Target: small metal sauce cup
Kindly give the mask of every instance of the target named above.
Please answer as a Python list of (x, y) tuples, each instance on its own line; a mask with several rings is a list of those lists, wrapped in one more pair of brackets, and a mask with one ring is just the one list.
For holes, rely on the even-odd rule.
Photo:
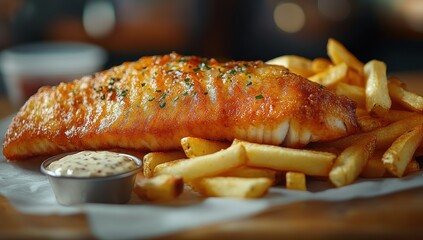
[(137, 164), (137, 168), (130, 171), (109, 176), (91, 177), (82, 177), (58, 176), (53, 172), (46, 168), (49, 164), (75, 152), (57, 155), (47, 159), (41, 165), (41, 172), (48, 176), (51, 185), (57, 201), (63, 205), (74, 205), (84, 203), (114, 203), (121, 204), (129, 201), (133, 188), (136, 175), (141, 169), (142, 161), (138, 158), (131, 155), (120, 153), (119, 154), (129, 158)]

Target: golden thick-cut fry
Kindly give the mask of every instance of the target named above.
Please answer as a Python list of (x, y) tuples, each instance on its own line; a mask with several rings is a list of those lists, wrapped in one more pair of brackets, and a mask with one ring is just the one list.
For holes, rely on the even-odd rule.
[[(382, 157), (384, 153), (383, 151), (377, 151), (377, 153), (374, 153), (368, 160), (366, 165), (360, 174), (361, 177), (368, 178), (375, 178), (390, 177), (393, 175), (388, 171), (387, 171), (382, 161)], [(413, 158), (407, 165), (404, 175), (415, 172), (420, 171), (420, 166), (418, 162)]]
[(313, 60), (311, 64), (311, 68), (314, 73), (317, 73), (322, 72), (326, 70), (330, 67), (333, 66), (330, 60), (329, 60), (325, 58), (317, 58)]
[(337, 157), (333, 166), (329, 174), (329, 178), (332, 183), (337, 187), (345, 186), (352, 183), (360, 174), (367, 163), (368, 159), (374, 152), (376, 145), (376, 135), (370, 135), (364, 137), (356, 142), (354, 142), (351, 146), (347, 148)]
[(373, 112), (377, 114), (382, 114), (387, 112), (391, 107), (392, 102), (389, 95), (387, 78), (386, 71), (386, 65), (384, 62), (373, 60), (364, 65), (364, 70), (366, 77), (366, 84), (365, 88), (366, 98), (366, 108), (368, 112)]
[(339, 82), (345, 79), (347, 75), (348, 69), (348, 67), (346, 63), (341, 63), (329, 68), (323, 72), (318, 73), (312, 76), (308, 77), (309, 80), (330, 88)]
[(292, 72), (301, 76), (306, 77), (310, 76), (313, 74), (312, 65), (312, 61), (309, 59), (300, 56), (294, 55), (285, 55), (267, 61), (266, 64), (276, 65), (281, 66), (283, 66), (287, 68)]
[(294, 172), (287, 172), (286, 175), (286, 188), (292, 190), (300, 190), (305, 191), (307, 190), (306, 185), (306, 177), (304, 173)]
[(347, 50), (345, 46), (343, 45), (338, 41), (332, 38), (331, 37), (328, 41), (327, 48), (327, 52), (332, 62), (336, 64), (340, 64), (340, 63), (344, 62), (349, 66), (361, 74), (363, 73), (363, 63), (358, 60), (351, 52)]
[(145, 200), (157, 202), (161, 202), (168, 201), (172, 200), (178, 197), (183, 191), (183, 186), (184, 184), (182, 178), (169, 175), (162, 175), (149, 178), (141, 178), (136, 180), (134, 187), (134, 192), (141, 198)]
[(214, 177), (210, 178), (203, 178), (195, 181), (191, 183), (192, 188), (200, 193), (205, 196), (210, 197), (242, 198), (257, 198), (261, 197), (266, 194), (268, 190), (272, 184), (271, 180), (267, 178), (247, 178), (225, 177)]
[(143, 158), (143, 165), (142, 163), (143, 171), (143, 175), (148, 178), (154, 176), (154, 170), (157, 165), (174, 160), (186, 158), (184, 152), (178, 151), (173, 151), (169, 152), (153, 152), (146, 154)]
[(400, 120), (407, 119), (413, 116), (415, 116), (418, 114), (415, 112), (406, 111), (400, 110), (396, 110), (390, 109), (389, 111), (383, 114), (379, 115), (381, 118), (389, 122), (395, 122)]
[(405, 170), (405, 174), (404, 175), (411, 173), (417, 172), (420, 171), (420, 165), (415, 158), (412, 158), (408, 165), (407, 166)]
[(382, 157), (384, 153), (383, 151), (375, 151), (375, 152), (368, 160), (366, 164), (360, 174), (361, 177), (368, 178), (381, 178), (385, 176), (386, 169), (382, 161)]
[(361, 74), (356, 72), (356, 71), (350, 68), (349, 67), (348, 72), (346, 79), (346, 83), (356, 86), (363, 87), (365, 86), (365, 82), (364, 75)]
[(364, 132), (368, 132), (387, 125), (391, 122), (379, 117), (373, 117), (369, 115), (365, 115), (363, 116), (358, 117), (358, 122), (362, 131)]
[(340, 83), (336, 84), (335, 90), (336, 94), (341, 96), (345, 96), (356, 102), (358, 107), (365, 107), (365, 90), (363, 87), (351, 85), (343, 82), (338, 82)]
[(208, 140), (199, 138), (191, 137), (186, 137), (181, 139), (181, 145), (187, 157), (190, 158), (201, 156), (217, 152), (227, 148), (232, 144), (228, 142), (224, 142)]
[(407, 132), (403, 134), (397, 139), (393, 143), (384, 154), (382, 158), (383, 163), (387, 170), (395, 176), (402, 177), (405, 171), (406, 167), (411, 160), (418, 146), (421, 144), (423, 136), (423, 125), (420, 125)]
[(393, 78), (392, 77), (389, 81), (388, 86), (390, 96), (392, 100), (409, 110), (422, 113), (423, 111), (423, 97), (415, 93), (406, 90), (405, 88), (405, 84), (404, 84), (397, 79)]
[(178, 160), (173, 161), (164, 163), (157, 166), (154, 171), (154, 176), (165, 174), (176, 176), (181, 176), (185, 182), (189, 182), (195, 179), (199, 178), (215, 176), (219, 174), (223, 173), (233, 168), (241, 166), (245, 163), (246, 159), (246, 155), (244, 147), (240, 144), (234, 144), (228, 148), (212, 154), (197, 157), (188, 159)]
[(353, 135), (334, 141), (321, 143), (311, 144), (310, 146), (315, 147), (335, 147), (341, 149), (345, 149), (354, 142), (366, 135), (375, 134), (377, 137), (377, 149), (387, 149), (395, 140), (397, 138), (405, 132), (408, 131), (416, 126), (423, 124), (423, 115), (416, 113), (411, 116), (405, 119), (400, 120), (392, 123), (384, 127), (378, 128), (374, 130), (367, 133), (362, 133)]
[(282, 171), (287, 171), (302, 172), (308, 175), (317, 176), (327, 176), (331, 168), (336, 155), (332, 153), (301, 149), (295, 149), (276, 146), (251, 143), (243, 141), (237, 142), (241, 144), (245, 147), (247, 158), (247, 166), (266, 168)]
[(232, 169), (228, 171), (221, 174), (221, 176), (232, 177), (254, 178), (267, 178), (271, 180), (273, 185), (279, 182), (281, 177), (279, 172), (274, 170), (261, 168), (250, 167), (246, 166), (242, 166), (242, 167)]

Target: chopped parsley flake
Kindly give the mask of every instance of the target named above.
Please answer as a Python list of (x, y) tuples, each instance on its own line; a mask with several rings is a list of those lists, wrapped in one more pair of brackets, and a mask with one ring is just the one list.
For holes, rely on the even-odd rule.
[(160, 103), (159, 107), (160, 105), (160, 108), (164, 108), (166, 106), (166, 102), (161, 102), (163, 103)]
[(247, 81), (246, 87), (247, 86), (251, 86), (252, 84), (252, 82), (251, 81)]
[(94, 88), (95, 91), (98, 92), (102, 92), (103, 90), (103, 86), (100, 86), (98, 89)]
[(127, 89), (126, 89), (122, 91), (121, 92), (118, 96), (119, 97), (125, 97), (127, 94), (129, 90)]
[(166, 93), (163, 93), (159, 99), (159, 101), (164, 99), (166, 97)]
[(259, 99), (263, 99), (264, 98), (263, 95), (259, 94), (261, 95), (254, 96), (256, 97), (254, 98), (258, 100)]

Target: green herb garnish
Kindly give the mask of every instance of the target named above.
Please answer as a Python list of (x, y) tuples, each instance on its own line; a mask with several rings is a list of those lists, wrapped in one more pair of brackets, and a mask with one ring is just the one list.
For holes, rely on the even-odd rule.
[(165, 98), (166, 97), (166, 93), (163, 93), (159, 99), (158, 101), (159, 101)]
[(256, 97), (254, 98), (258, 100), (259, 99), (263, 99), (264, 98), (263, 95), (259, 94), (261, 95), (254, 96)]
[(125, 97), (127, 94), (129, 90), (128, 89), (124, 89), (126, 90), (121, 91), (119, 95), (117, 96), (120, 97)]

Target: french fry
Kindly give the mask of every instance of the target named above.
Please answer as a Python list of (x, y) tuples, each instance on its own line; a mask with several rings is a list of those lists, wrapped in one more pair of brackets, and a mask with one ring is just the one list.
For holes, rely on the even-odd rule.
[(417, 148), (421, 143), (423, 138), (423, 125), (420, 124), (411, 130), (406, 132), (396, 139), (393, 143), (384, 154), (382, 158), (383, 163), (387, 170), (395, 176), (402, 177), (405, 171), (407, 165), (411, 160)]
[(348, 72), (346, 79), (346, 83), (356, 86), (363, 87), (365, 84), (365, 80), (363, 75), (350, 68), (349, 67)]
[(405, 88), (405, 84), (404, 84), (397, 79), (393, 78), (391, 78), (388, 84), (389, 93), (392, 100), (409, 110), (417, 112), (423, 112), (423, 97), (415, 93), (406, 90)]
[(152, 152), (145, 155), (143, 159), (143, 165), (142, 163), (143, 171), (143, 175), (148, 178), (154, 176), (153, 171), (154, 173), (154, 169), (157, 165), (174, 160), (186, 158), (184, 152), (178, 151), (173, 151), (171, 152)]
[(270, 60), (265, 63), (269, 64), (283, 66), (287, 68), (292, 72), (301, 76), (306, 77), (310, 76), (315, 73), (311, 70), (312, 65), (312, 61), (306, 58), (300, 56), (292, 55), (285, 55)]
[(258, 198), (264, 195), (268, 190), (272, 184), (271, 180), (267, 178), (247, 178), (225, 177), (214, 177), (210, 178), (204, 178), (196, 180), (191, 183), (192, 188), (204, 196), (211, 197), (241, 198)]
[(332, 153), (315, 151), (311, 150), (287, 148), (283, 147), (268, 145), (251, 143), (243, 141), (237, 141), (245, 147), (247, 159), (247, 165), (253, 167), (267, 168), (282, 171), (287, 171), (302, 172), (308, 175), (315, 176), (327, 176), (330, 170), (336, 155)]
[(286, 175), (286, 188), (292, 190), (300, 190), (305, 191), (307, 190), (306, 185), (306, 178), (304, 173), (294, 172), (287, 172)]
[[(360, 175), (361, 177), (368, 178), (375, 178), (390, 177), (392, 176), (386, 169), (382, 161), (382, 157), (384, 153), (385, 152), (379, 151), (376, 152), (378, 153), (374, 153), (369, 159), (366, 165), (362, 171)], [(420, 171), (420, 166), (418, 162), (413, 158), (407, 165), (404, 175), (406, 175), (415, 172)]]
[(382, 157), (384, 153), (383, 151), (377, 151), (368, 159), (367, 163), (363, 169), (360, 174), (361, 177), (368, 178), (380, 178), (384, 177), (386, 172), (386, 168), (384, 166), (382, 161)]
[(414, 114), (408, 118), (397, 121), (390, 124), (384, 127), (379, 128), (374, 130), (367, 133), (362, 133), (353, 135), (337, 140), (331, 142), (315, 143), (309, 145), (315, 148), (330, 147), (335, 147), (340, 149), (344, 149), (348, 147), (351, 143), (356, 141), (366, 135), (375, 134), (377, 137), (377, 142), (376, 149), (387, 149), (395, 140), (397, 138), (405, 132), (419, 125), (423, 124), (423, 115), (419, 114)]
[(308, 77), (309, 80), (330, 88), (339, 82), (346, 78), (348, 71), (348, 67), (346, 63), (341, 63), (331, 67), (324, 71), (316, 74), (312, 76)]
[(389, 95), (387, 80), (386, 71), (386, 64), (380, 61), (372, 60), (364, 65), (364, 71), (366, 78), (366, 84), (365, 88), (366, 98), (366, 108), (368, 112), (379, 114), (386, 113), (390, 109), (392, 102)]
[(377, 117), (373, 117), (369, 115), (364, 115), (366, 116), (360, 116), (357, 118), (359, 126), (363, 132), (368, 132), (384, 126), (388, 125), (390, 122), (382, 118)]
[(381, 114), (380, 117), (386, 121), (390, 122), (394, 122), (405, 119), (409, 118), (418, 114), (419, 113), (413, 112), (400, 110), (396, 110), (390, 109), (387, 113)]
[(345, 96), (356, 102), (358, 107), (365, 107), (365, 89), (362, 87), (351, 85), (343, 82), (339, 82), (335, 87), (335, 91), (337, 95)]
[(337, 187), (345, 186), (353, 182), (359, 175), (367, 163), (368, 159), (373, 153), (375, 149), (376, 145), (376, 135), (370, 135), (364, 137), (347, 148), (337, 157), (333, 166), (329, 174), (329, 178), (332, 183)]
[(227, 149), (211, 154), (197, 157), (193, 158), (168, 162), (157, 165), (154, 171), (154, 176), (165, 174), (176, 176), (181, 176), (185, 182), (189, 182), (197, 178), (208, 177), (215, 176), (229, 170), (229, 169), (238, 167), (244, 164), (246, 160), (246, 155), (244, 147), (240, 144), (234, 144)]
[(181, 139), (181, 145), (187, 157), (190, 158), (201, 156), (217, 152), (223, 149), (224, 149), (228, 148), (231, 144), (227, 142), (222, 142), (203, 139), (199, 138), (191, 137), (186, 137)]
[(174, 199), (178, 197), (183, 191), (183, 182), (182, 178), (169, 175), (162, 175), (149, 178), (141, 178), (136, 180), (134, 187), (134, 192), (141, 198), (149, 201), (160, 202), (169, 201)]
[(329, 60), (325, 58), (317, 58), (313, 60), (311, 64), (311, 68), (314, 73), (317, 73), (322, 72), (326, 70), (333, 65), (330, 60)]
[(407, 174), (416, 172), (420, 171), (420, 164), (415, 160), (417, 159), (413, 158), (411, 160), (407, 166), (405, 170), (405, 174), (403, 175), (407, 175)]
[(332, 38), (331, 37), (328, 41), (327, 48), (327, 52), (331, 60), (334, 64), (339, 64), (343, 62), (345, 62), (348, 66), (352, 68), (356, 71), (361, 74), (363, 73), (363, 63), (358, 60), (351, 52), (346, 49), (344, 45), (343, 45), (338, 41)]
[(221, 176), (232, 177), (254, 178), (263, 178), (261, 177), (267, 178), (271, 180), (273, 185), (279, 182), (281, 177), (279, 172), (274, 170), (261, 168), (257, 168), (244, 166), (243, 167), (235, 168), (221, 174)]

